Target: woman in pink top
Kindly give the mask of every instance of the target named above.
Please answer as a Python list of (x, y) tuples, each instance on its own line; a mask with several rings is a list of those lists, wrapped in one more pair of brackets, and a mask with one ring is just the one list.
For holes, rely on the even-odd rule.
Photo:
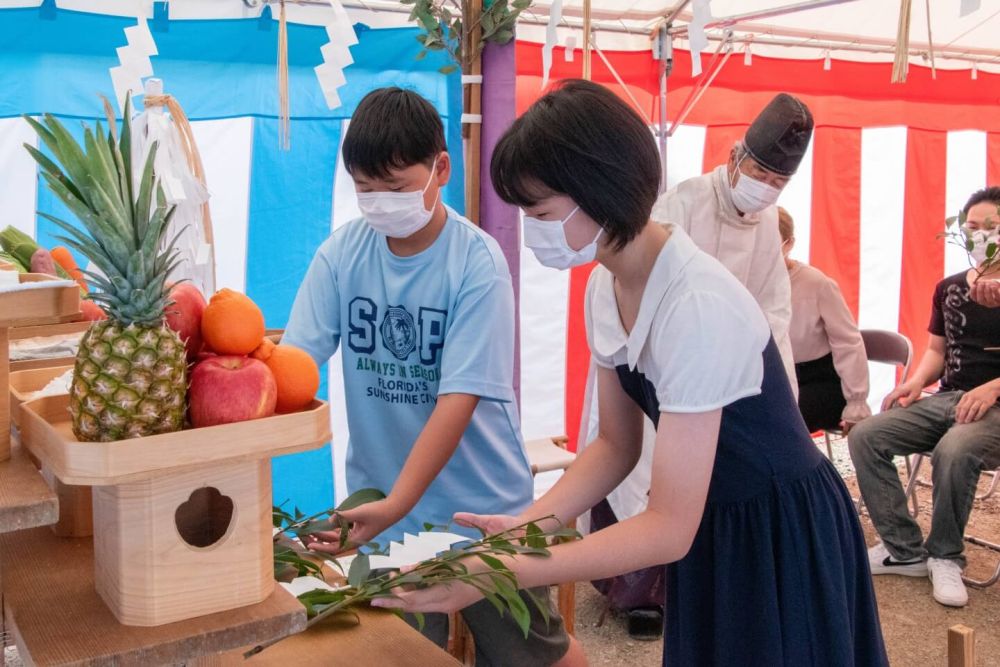
[(794, 243), (794, 223), (788, 212), (779, 206), (779, 225), (782, 241), (782, 248), (791, 284), (792, 315), (789, 331), (799, 388), (799, 408), (810, 431), (840, 428), (847, 432), (857, 422), (871, 415), (867, 402), (869, 390), (868, 362), (861, 335), (836, 283), (816, 268), (788, 258)]

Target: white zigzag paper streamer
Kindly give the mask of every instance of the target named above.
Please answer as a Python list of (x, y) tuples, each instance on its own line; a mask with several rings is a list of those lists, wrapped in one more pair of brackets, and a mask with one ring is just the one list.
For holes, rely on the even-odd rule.
[(150, 57), (159, 54), (145, 17), (140, 16), (136, 25), (125, 28), (124, 32), (127, 40), (127, 45), (116, 49), (121, 65), (109, 69), (119, 109), (123, 109), (127, 93), (131, 92), (133, 96), (143, 93), (143, 79), (153, 75), (153, 69)]
[(333, 13), (333, 21), (325, 26), (330, 42), (321, 47), (323, 62), (314, 69), (328, 107), (333, 110), (341, 105), (338, 89), (347, 82), (342, 70), (354, 62), (349, 47), (358, 43), (350, 18), (339, 0), (329, 0)]
[(543, 90), (548, 84), (551, 66), (552, 64), (552, 53), (557, 41), (557, 28), (562, 16), (562, 0), (554, 0), (551, 5), (549, 12), (549, 19), (546, 28), (546, 37), (542, 52), (543, 62), (543, 76), (541, 86)]

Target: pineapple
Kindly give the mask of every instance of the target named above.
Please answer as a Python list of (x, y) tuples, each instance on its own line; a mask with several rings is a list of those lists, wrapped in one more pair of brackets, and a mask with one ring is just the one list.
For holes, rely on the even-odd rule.
[(40, 213), (67, 234), (59, 239), (88, 258), (100, 272), (83, 271), (91, 290), (88, 297), (104, 308), (110, 319), (94, 323), (80, 341), (70, 393), (70, 408), (75, 436), (82, 441), (110, 441), (179, 430), (184, 424), (187, 369), (185, 347), (178, 335), (164, 324), (164, 309), (170, 304), (166, 280), (179, 261), (173, 242), (164, 239), (174, 207), (168, 207), (153, 170), (157, 145), (151, 147), (137, 184), (131, 173), (131, 102), (127, 99), (120, 138), (110, 104), (104, 101), (109, 130), (105, 133), (99, 120), (93, 128), (86, 126), (83, 144), (78, 143), (55, 117), (46, 114), (40, 122), (25, 116), (54, 157), (54, 162), (32, 146), (25, 146), (41, 167), (41, 175), (51, 189), (81, 221), (84, 231), (52, 216)]

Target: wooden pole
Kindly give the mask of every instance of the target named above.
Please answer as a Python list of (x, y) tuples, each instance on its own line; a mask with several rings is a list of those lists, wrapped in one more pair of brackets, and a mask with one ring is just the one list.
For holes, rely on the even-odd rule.
[(10, 408), (9, 385), (9, 331), (6, 324), (1, 324), (0, 329), (0, 461), (5, 461), (10, 458), (11, 453), (10, 432)]
[(583, 10), (584, 9), (583, 31), (584, 35), (583, 66), (583, 78), (588, 81), (592, 79), (591, 60), (591, 53), (592, 49), (591, 42), (591, 0), (584, 0)]
[(966, 626), (959, 624), (948, 629), (948, 667), (975, 667), (975, 635), (974, 630)]
[[(480, 225), (480, 193), (481, 189), (480, 172), (481, 148), (481, 121), (469, 123), (465, 151), (465, 181), (466, 217), (475, 224)], [(463, 72), (473, 76), (482, 76), (481, 39), (482, 32), (481, 23), (483, 0), (468, 0), (468, 10), (463, 23), (466, 34), (466, 43), (464, 51), (468, 59), (468, 68), (463, 68)], [(468, 83), (468, 109), (465, 113), (482, 118), (482, 83)]]

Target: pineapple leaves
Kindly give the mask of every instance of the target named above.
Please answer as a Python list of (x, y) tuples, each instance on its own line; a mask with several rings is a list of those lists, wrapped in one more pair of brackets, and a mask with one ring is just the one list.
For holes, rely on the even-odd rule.
[(154, 171), (158, 145), (154, 142), (145, 153), (140, 173), (133, 173), (131, 97), (126, 98), (121, 128), (117, 126), (114, 110), (107, 98), (102, 98), (104, 118), (84, 127), (82, 139), (75, 138), (55, 116), (46, 114), (40, 119), (24, 117), (38, 135), (45, 150), (25, 145), (26, 149), (39, 166), (42, 179), (78, 220), (82, 228), (44, 213), (39, 214), (55, 224), (67, 235), (59, 239), (89, 259), (97, 269), (84, 272), (87, 282), (98, 292), (90, 294), (92, 299), (106, 305), (111, 318), (126, 326), (133, 323), (154, 324), (161, 321), (168, 301), (166, 282), (181, 262), (175, 246), (180, 232), (168, 243), (164, 242), (175, 208), (168, 203)]

